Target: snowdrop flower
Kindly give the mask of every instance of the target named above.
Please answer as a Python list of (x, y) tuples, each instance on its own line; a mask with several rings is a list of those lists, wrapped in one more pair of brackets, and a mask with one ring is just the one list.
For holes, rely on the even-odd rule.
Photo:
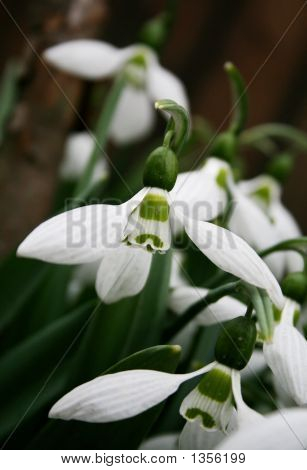
[(111, 422), (126, 419), (137, 415), (158, 404), (177, 391), (181, 384), (200, 375), (204, 375), (198, 386), (186, 397), (181, 406), (180, 413), (189, 421), (197, 420), (202, 427), (206, 429), (227, 428), (233, 409), (232, 399), (240, 393), (238, 371), (234, 371), (214, 361), (213, 363), (189, 374), (172, 374), (150, 370), (131, 370), (98, 377), (77, 387), (60, 399), (52, 408), (49, 413), (49, 417), (67, 420), (79, 420), (87, 422), (100, 423)]
[(263, 348), (264, 356), (278, 383), (295, 401), (298, 405), (303, 405), (307, 404), (307, 342), (303, 336), (293, 325), (293, 321), (296, 313), (299, 312), (300, 307), (296, 302), (290, 299), (286, 299), (286, 302), (281, 314), (281, 319), (279, 324), (275, 328), (273, 337), (271, 341), (266, 341)]
[(247, 423), (232, 433), (227, 437), (221, 443), (216, 445), (215, 449), (232, 450), (238, 449), (247, 450), (302, 450), (307, 448), (307, 436), (306, 432), (307, 426), (307, 410), (300, 408), (290, 408), (288, 409), (280, 409), (269, 414), (260, 421), (252, 423)]
[(238, 317), (230, 322), (220, 334), (215, 347), (215, 361), (197, 371), (185, 374), (172, 374), (150, 370), (132, 370), (101, 376), (79, 386), (60, 399), (52, 408), (49, 414), (50, 418), (60, 418), (66, 420), (74, 419), (89, 422), (108, 422), (122, 420), (139, 414), (161, 402), (177, 391), (181, 384), (198, 376), (202, 376), (200, 381), (196, 388), (190, 392), (181, 404), (180, 413), (187, 421), (196, 422), (204, 429), (211, 432), (219, 429), (225, 432), (228, 427), (236, 404), (237, 422), (242, 423), (256, 413), (244, 403), (241, 395), (240, 370), (244, 368), (251, 356), (256, 341), (256, 329), (253, 321), (245, 317)]
[[(109, 303), (137, 294), (142, 290), (148, 277), (153, 254), (164, 253), (170, 249), (174, 232), (179, 225), (201, 252), (220, 268), (236, 276), (250, 284), (265, 289), (278, 309), (283, 307), (284, 299), (279, 284), (267, 266), (245, 241), (223, 228), (208, 222), (196, 220), (195, 204), (199, 202), (194, 192), (182, 199), (182, 193), (174, 188), (177, 179), (178, 167), (177, 155), (170, 147), (172, 140), (166, 139), (163, 145), (155, 149), (146, 160), (143, 176), (144, 188), (123, 205), (94, 204), (74, 209), (56, 216), (40, 225), (22, 242), (17, 251), (19, 255), (62, 264), (82, 264), (100, 260), (96, 281), (96, 291), (104, 302)], [(158, 103), (162, 109), (181, 116), (169, 122), (185, 130), (178, 133), (173, 144), (176, 149), (187, 127), (178, 125), (181, 118), (184, 123), (186, 119), (186, 111), (171, 100)], [(211, 207), (215, 205), (217, 193), (214, 189), (207, 194), (206, 203)], [(170, 129), (165, 136), (176, 133), (176, 129)], [(190, 183), (193, 189), (193, 177)]]
[(22, 242), (17, 251), (18, 255), (61, 264), (79, 264), (101, 260), (96, 279), (96, 290), (101, 299), (108, 303), (136, 294), (142, 290), (147, 280), (153, 254), (157, 252), (165, 252), (171, 247), (172, 231), (172, 220), (176, 219), (181, 223), (189, 237), (210, 260), (223, 270), (227, 271), (251, 284), (266, 289), (272, 300), (278, 307), (282, 308), (284, 300), (278, 283), (266, 265), (247, 243), (227, 230), (208, 222), (195, 220), (182, 216), (181, 209), (177, 211), (175, 202), (171, 201), (168, 191), (153, 187), (146, 187), (127, 202), (118, 206), (101, 204), (84, 206), (58, 215), (41, 224)]
[[(240, 182), (237, 186), (233, 186), (232, 190), (235, 202), (234, 209), (229, 225), (230, 229), (240, 236), (257, 249), (261, 250), (287, 239), (296, 238), (301, 236), (301, 232), (295, 220), (292, 215), (284, 206), (281, 201), (281, 186), (271, 177), (266, 175), (262, 175), (250, 180)], [(300, 254), (290, 251), (271, 254), (266, 259), (268, 264), (279, 279), (287, 272), (303, 271), (303, 261)]]
[(129, 143), (135, 140), (145, 137), (153, 127), (155, 119), (152, 103), (157, 100), (164, 99), (172, 99), (188, 110), (188, 101), (184, 87), (178, 78), (159, 64), (158, 59), (153, 50), (144, 45), (134, 45), (121, 49), (104, 42), (96, 40), (79, 39), (65, 42), (49, 48), (44, 53), (44, 57), (47, 62), (64, 71), (88, 80), (98, 80), (116, 76), (124, 71), (127, 79), (125, 87), (120, 97), (111, 125), (110, 135), (119, 144)]
[[(60, 168), (60, 176), (63, 180), (72, 181), (78, 180), (82, 174), (83, 174), (95, 146), (95, 140), (87, 131), (73, 133), (67, 138), (64, 151), (64, 158)], [(109, 172), (107, 163), (105, 159), (101, 157), (97, 162), (94, 169), (91, 183), (94, 184), (108, 177)]]

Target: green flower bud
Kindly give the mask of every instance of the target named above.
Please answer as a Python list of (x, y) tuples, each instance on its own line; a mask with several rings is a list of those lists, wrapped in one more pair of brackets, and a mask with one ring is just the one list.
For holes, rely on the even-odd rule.
[(266, 168), (266, 172), (280, 182), (283, 183), (285, 182), (293, 169), (294, 163), (293, 155), (289, 153), (285, 152), (271, 159), (268, 163)]
[(212, 156), (218, 157), (230, 163), (235, 159), (238, 151), (238, 139), (236, 135), (232, 132), (227, 131), (218, 135), (215, 140), (212, 147), (211, 152)]
[(175, 154), (172, 150), (165, 146), (162, 146), (155, 149), (149, 156), (146, 162), (143, 176), (143, 180), (144, 186), (155, 187), (163, 189), (170, 191), (174, 186), (176, 182), (178, 171), (178, 162), (177, 158)]
[(165, 43), (168, 35), (169, 29), (169, 25), (170, 19), (168, 13), (164, 12), (147, 22), (141, 30), (139, 35), (140, 41), (148, 45), (154, 49), (159, 50)]
[(225, 323), (223, 329), (218, 337), (215, 348), (215, 359), (220, 363), (234, 369), (239, 370), (243, 369), (249, 361), (254, 349), (257, 333), (255, 324), (252, 319), (245, 317), (238, 317)]
[(281, 283), (282, 290), (285, 296), (290, 298), (296, 301), (301, 304), (305, 301), (307, 294), (307, 275), (303, 272), (293, 272), (285, 276)]

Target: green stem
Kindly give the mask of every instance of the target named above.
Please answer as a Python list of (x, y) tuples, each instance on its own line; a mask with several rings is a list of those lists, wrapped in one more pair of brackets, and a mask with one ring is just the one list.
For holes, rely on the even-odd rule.
[(232, 115), (232, 119), (230, 124), (229, 131), (234, 133), (235, 135), (239, 135), (243, 129), (245, 125), (247, 120), (248, 110), (248, 103), (245, 83), (238, 69), (231, 62), (227, 62), (224, 66), (224, 68), (230, 80), (231, 84), (233, 99)]
[(261, 257), (265, 257), (272, 253), (280, 251), (295, 251), (302, 255), (304, 257), (306, 256), (306, 252), (303, 250), (307, 248), (307, 238), (306, 236), (304, 237), (298, 237), (300, 238), (286, 240), (261, 251), (259, 254)]
[(81, 200), (85, 198), (90, 193), (92, 188), (91, 183), (93, 173), (96, 164), (105, 146), (113, 116), (120, 96), (125, 84), (125, 78), (120, 75), (114, 82), (105, 102), (97, 123), (96, 128), (94, 133), (95, 137), (95, 145), (85, 170), (77, 185), (74, 196), (76, 199)]
[(269, 123), (267, 124), (259, 125), (245, 131), (241, 134), (240, 141), (242, 145), (249, 145), (254, 146), (258, 144), (258, 142), (264, 139), (273, 138), (278, 139), (287, 140), (295, 144), (298, 149), (302, 151), (307, 151), (307, 135), (306, 133), (291, 126), (290, 125), (274, 123)]
[(189, 113), (181, 106), (172, 100), (167, 99), (156, 101), (155, 108), (161, 111), (163, 111), (170, 115), (166, 131), (166, 136), (171, 130), (173, 133), (173, 137), (171, 143), (171, 148), (175, 153), (178, 156), (184, 145), (189, 135), (191, 126)]
[(179, 317), (172, 325), (165, 330), (163, 337), (163, 341), (168, 341), (191, 321), (204, 309), (208, 307), (211, 304), (218, 301), (221, 298), (227, 295), (233, 294), (238, 288), (241, 284), (240, 280), (228, 283), (210, 291), (206, 296), (202, 298), (191, 306), (182, 314)]
[(263, 294), (262, 299), (266, 315), (267, 322), (269, 331), (269, 338), (271, 338), (273, 334), (274, 328), (274, 315), (273, 310), (272, 303), (267, 294)]
[(255, 309), (257, 317), (261, 332), (264, 338), (269, 338), (270, 336), (270, 329), (267, 320), (264, 304), (261, 296), (258, 289), (254, 287), (250, 286), (249, 290), (251, 295), (251, 299)]

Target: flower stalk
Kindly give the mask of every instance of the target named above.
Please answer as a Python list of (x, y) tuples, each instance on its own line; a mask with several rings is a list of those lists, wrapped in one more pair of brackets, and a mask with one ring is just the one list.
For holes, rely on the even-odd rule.
[(95, 145), (87, 165), (84, 172), (77, 185), (74, 196), (78, 201), (86, 198), (92, 189), (91, 181), (96, 164), (102, 151), (105, 146), (107, 140), (108, 134), (114, 113), (126, 81), (124, 75), (119, 75), (115, 80), (109, 93), (99, 116), (94, 134), (95, 136)]

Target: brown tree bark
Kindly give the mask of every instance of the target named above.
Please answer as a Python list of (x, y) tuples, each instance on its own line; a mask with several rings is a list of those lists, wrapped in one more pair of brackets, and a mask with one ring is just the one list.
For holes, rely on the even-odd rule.
[(107, 8), (104, 0), (47, 0), (43, 2), (32, 0), (27, 3), (27, 11), (15, 2), (6, 2), (7, 11), (2, 10), (2, 20), (7, 26), (4, 40), (10, 44), (6, 56), (1, 58), (3, 65), (13, 53), (23, 64), (23, 74), (19, 85), (21, 96), (10, 118), (7, 135), (0, 151), (0, 231), (0, 254), (4, 254), (15, 248), (18, 242), (48, 215), (53, 199), (58, 167), (62, 153), (64, 140), (76, 116), (84, 85), (81, 81), (51, 69), (41, 60), (41, 52), (48, 46), (60, 41), (77, 37), (94, 37), (101, 33), (107, 14)]

